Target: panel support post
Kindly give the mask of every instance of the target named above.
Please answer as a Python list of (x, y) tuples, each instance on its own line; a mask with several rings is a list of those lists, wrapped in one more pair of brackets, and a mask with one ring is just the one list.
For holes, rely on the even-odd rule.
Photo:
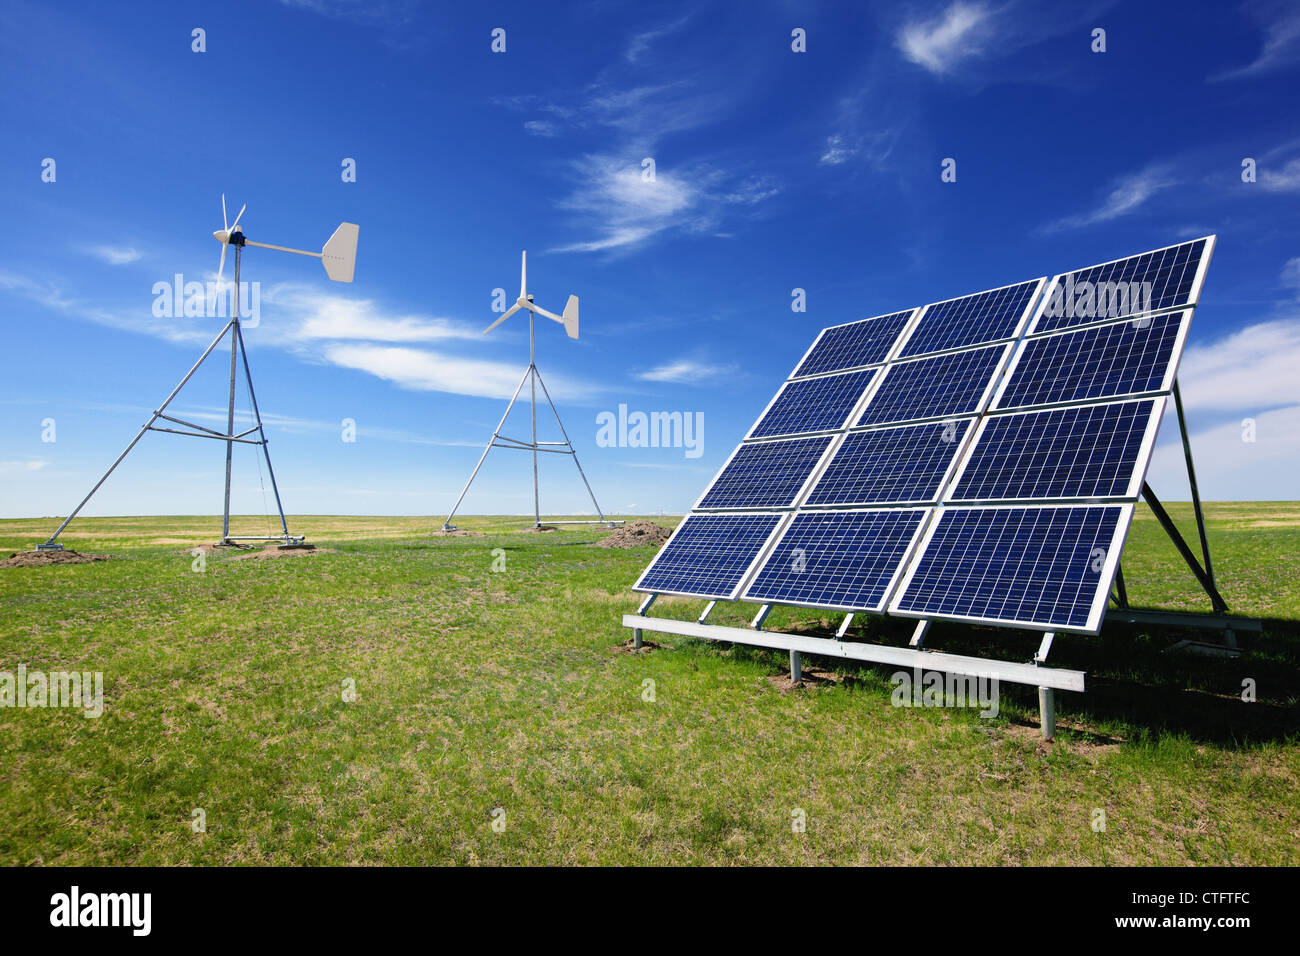
[(791, 679), (792, 683), (800, 683), (802, 680), (802, 670), (800, 652), (790, 649), (789, 654)]
[(1217, 591), (1203, 512), (1194, 467), (1192, 454), (1179, 385), (1175, 378), (1172, 390), (1178, 417), (1182, 442), (1184, 450), (1190, 488), (1198, 530), (1206, 576), (1209, 580), (1211, 587)]
[(1040, 686), (1038, 690), (1039, 698), (1041, 734), (1044, 740), (1053, 740), (1055, 735), (1055, 727), (1056, 721), (1054, 692), (1053, 688)]
[(917, 624), (909, 642), (909, 646), (915, 648), (923, 647), (925, 638), (930, 625), (929, 619), (920, 619)]

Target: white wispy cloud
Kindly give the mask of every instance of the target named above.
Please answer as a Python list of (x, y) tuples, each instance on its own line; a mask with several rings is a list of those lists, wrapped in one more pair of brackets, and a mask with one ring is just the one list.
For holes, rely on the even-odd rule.
[(936, 16), (925, 20), (906, 22), (896, 35), (896, 45), (906, 59), (935, 74), (944, 74), (951, 71), (963, 61), (981, 55), (992, 35), (990, 28), (991, 13), (986, 5), (957, 0)]
[(669, 230), (700, 234), (716, 228), (728, 209), (755, 207), (780, 192), (774, 181), (762, 177), (738, 179), (703, 163), (669, 170), (657, 168), (653, 179), (644, 178), (642, 165), (634, 155), (589, 155), (573, 164), (580, 178), (577, 187), (558, 205), (576, 215), (596, 233), (595, 237), (554, 247), (557, 252), (627, 250)]
[(635, 35), (629, 42), (624, 52), (624, 59), (631, 63), (636, 62), (655, 42), (680, 30), (690, 20), (688, 16)]
[(267, 295), (266, 304), (284, 308), (296, 323), (289, 335), (296, 340), (305, 341), (329, 339), (344, 340), (367, 340), (383, 342), (425, 342), (455, 340), (477, 341), (482, 330), (448, 318), (417, 316), (391, 316), (374, 300), (352, 298), (318, 291), (309, 287), (280, 285)]
[(1254, 60), (1244, 66), (1220, 72), (1209, 77), (1210, 82), (1238, 79), (1273, 72), (1300, 64), (1300, 11), (1291, 2), (1249, 3), (1243, 9), (1261, 24), (1264, 36), (1262, 48)]
[(1196, 409), (1251, 412), (1293, 404), (1300, 405), (1300, 376), (1295, 373), (1300, 364), (1300, 320), (1292, 318), (1257, 323), (1215, 341), (1196, 345), (1187, 349), (1180, 365), (1179, 379), (1188, 384), (1182, 396), (1188, 407)]
[[(1190, 437), (1200, 495), (1206, 500), (1294, 500), (1296, 496), (1296, 475), (1300, 473), (1300, 405), (1293, 405), (1248, 416), (1195, 432)], [(1187, 495), (1188, 483), (1182, 443), (1176, 439), (1176, 430), (1171, 429), (1169, 439), (1156, 448), (1146, 479), (1163, 499)]]
[[(472, 359), (426, 350), (397, 346), (385, 346), (366, 343), (335, 343), (324, 347), (323, 356), (331, 364), (365, 372), (391, 382), (402, 388), (419, 391), (434, 391), (481, 397), (509, 399), (519, 384), (521, 373), (518, 364)], [(591, 392), (588, 388), (568, 380), (548, 377), (547, 386), (552, 398), (584, 398)]]
[(696, 383), (717, 379), (735, 373), (735, 365), (719, 365), (688, 359), (679, 359), (658, 366), (639, 374), (638, 378), (646, 381), (672, 383)]
[(38, 459), (21, 460), (0, 461), (0, 473), (8, 474), (13, 473), (28, 473), (38, 471), (47, 467), (51, 462)]
[(88, 246), (85, 251), (89, 254), (111, 265), (123, 265), (135, 262), (142, 258), (143, 253), (131, 246), (109, 245)]
[(1115, 219), (1135, 211), (1161, 191), (1179, 182), (1167, 165), (1157, 164), (1124, 176), (1114, 182), (1089, 210), (1061, 218), (1041, 227), (1041, 231), (1050, 232), (1083, 227)]
[(1289, 161), (1279, 169), (1274, 169), (1269, 166), (1262, 166), (1258, 169), (1257, 178), (1258, 184), (1266, 190), (1274, 192), (1300, 192), (1300, 157)]

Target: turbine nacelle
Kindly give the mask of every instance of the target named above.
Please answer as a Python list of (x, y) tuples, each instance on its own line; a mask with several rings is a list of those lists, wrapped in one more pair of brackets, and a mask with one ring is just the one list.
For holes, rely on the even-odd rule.
[(521, 280), (520, 293), (514, 305), (494, 321), (483, 333), (486, 334), (498, 326), (517, 311), (524, 309), (535, 315), (540, 315), (557, 322), (565, 327), (566, 333), (570, 338), (577, 339), (579, 335), (578, 315), (579, 309), (579, 298), (575, 295), (569, 296), (562, 314), (558, 315), (536, 305), (533, 296), (526, 291), (526, 249), (521, 255)]
[(213, 237), (222, 244), (217, 281), (221, 284), (227, 248), (232, 244), (238, 246), (249, 245), (313, 257), (321, 259), (327, 275), (332, 281), (353, 282), (359, 225), (351, 223), (341, 223), (319, 253), (246, 240), (239, 223), (247, 204), (242, 207), (233, 224), (227, 223), (225, 198), (222, 194), (223, 228), (213, 232)]

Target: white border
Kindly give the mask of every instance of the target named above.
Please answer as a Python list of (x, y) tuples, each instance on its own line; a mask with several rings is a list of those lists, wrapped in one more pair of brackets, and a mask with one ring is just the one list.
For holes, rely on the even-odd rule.
[(797, 507), (799, 501), (825, 462), (827, 455), (831, 453), (841, 432), (829, 433), (823, 432), (793, 435), (770, 440), (766, 439), (739, 443), (690, 509), (691, 513), (710, 514), (718, 514), (755, 511), (757, 506), (713, 506), (702, 509), (701, 504), (712, 490), (741, 449), (815, 439), (825, 440), (827, 444), (806, 478), (789, 503), (782, 505), (760, 506), (763, 511), (778, 511)]
[[(1120, 558), (1132, 521), (1135, 505), (1131, 503), (1075, 503), (1052, 505), (1014, 503), (974, 507), (939, 506), (934, 510), (936, 516), (914, 553), (906, 574), (889, 604), (888, 613), (892, 616), (914, 619), (948, 620), (975, 624), (1062, 633), (1095, 634), (1099, 632)], [(1101, 570), (1086, 624), (1074, 627), (1045, 621), (1027, 621), (904, 610), (899, 607), (946, 512), (985, 510), (1059, 510), (1065, 508), (1117, 508), (1120, 512), (1105, 563)]]
[[(775, 537), (783, 532), (790, 522), (793, 512), (779, 512), (766, 509), (746, 512), (711, 512), (685, 515), (668, 539), (643, 571), (631, 589), (638, 592), (662, 595), (674, 595), (697, 599), (735, 601), (737, 595), (748, 582), (756, 564), (767, 557), (773, 546)], [(738, 579), (734, 588), (726, 594), (712, 594), (644, 588), (641, 583), (656, 566), (677, 535), (692, 518), (719, 518), (736, 517), (743, 515), (778, 517), (772, 530)]]
[[(1164, 251), (1186, 244), (1205, 241), (1206, 246), (1188, 294), (1188, 302), (1177, 305), (1172, 305), (1154, 310), (1148, 314), (1193, 309), (1198, 305), (1200, 294), (1217, 241), (1217, 234), (1213, 234), (1170, 244), (1166, 246), (1071, 270), (1054, 275), (1044, 295), (1044, 304), (1049, 300), (1053, 289), (1069, 275)], [(1135, 312), (1124, 316), (1109, 316), (1096, 318), (1070, 326), (1040, 331), (1038, 327), (1042, 317), (1041, 312), (1034, 319), (1026, 334), (1030, 336), (1057, 333), (1144, 314)]]
[(919, 515), (920, 519), (892, 573), (886, 584), (879, 603), (870, 607), (769, 599), (750, 595), (752, 587), (775, 553), (785, 536), (793, 526), (794, 519), (788, 523), (760, 566), (754, 569), (750, 579), (746, 582), (739, 600), (749, 603), (799, 607), (859, 613), (882, 613), (893, 595), (894, 590), (909, 561), (920, 537), (927, 529), (927, 515), (931, 508), (925, 506), (908, 508), (844, 508), (796, 512), (795, 518), (801, 515), (859, 514), (912, 512)]
[[(787, 381), (807, 379), (878, 366), (888, 361), (903, 336), (909, 334), (920, 308), (913, 307), (909, 309), (901, 309), (863, 319), (855, 320), (823, 328), (787, 376)], [(898, 333), (883, 357), (877, 361), (840, 369), (836, 369), (802, 375), (797, 374), (799, 369), (816, 348), (827, 332), (857, 324), (875, 321), (901, 313), (909, 313)]]
[[(984, 505), (1007, 502), (1036, 503), (1063, 502), (1105, 502), (1137, 501), (1167, 402), (1164, 396), (1150, 398), (1123, 398), (1114, 400), (1080, 403), (1074, 405), (1046, 407), (1033, 406), (1017, 410), (987, 414), (980, 420), (969, 448), (969, 454), (964, 455), (941, 502), (946, 505)], [(1024, 417), (1077, 408), (1090, 408), (1113, 405), (1151, 403), (1152, 408), (1140, 447), (1134, 460), (1133, 471), (1125, 494), (1101, 497), (1091, 496), (991, 498), (956, 498), (955, 493), (984, 436), (984, 432), (991, 422), (1013, 417)]]
[(1048, 409), (1083, 404), (1102, 403), (1113, 400), (1147, 397), (1167, 394), (1171, 391), (1188, 335), (1194, 309), (1185, 308), (1162, 313), (1154, 313), (1149, 316), (1152, 320), (1179, 315), (1179, 328), (1171, 351), (1166, 373), (1159, 388), (1142, 392), (1127, 392), (1106, 396), (1093, 396), (1086, 399), (1067, 399), (1049, 403), (1035, 403), (1028, 405), (1004, 406), (1000, 403), (1026, 351), (1031, 344), (1040, 342), (1059, 336), (1097, 333), (1109, 326), (1132, 323), (1135, 317), (1125, 318), (1055, 331), (1036, 337), (1027, 337), (1021, 339), (988, 408), (989, 412), (1030, 409)]
[[(926, 304), (904, 338), (900, 338), (896, 358), (901, 361), (971, 350), (979, 347), (1017, 340), (1024, 334), (1024, 328), (1032, 315), (1036, 320), (1044, 287), (1048, 280), (1045, 276), (1034, 280), (1023, 280), (1002, 286)], [(932, 308), (952, 302), (983, 295), (1022, 285), (1034, 281), (1035, 286), (1010, 335), (997, 337), (983, 342), (969, 343), (921, 353), (911, 356), (903, 356), (902, 353)]]

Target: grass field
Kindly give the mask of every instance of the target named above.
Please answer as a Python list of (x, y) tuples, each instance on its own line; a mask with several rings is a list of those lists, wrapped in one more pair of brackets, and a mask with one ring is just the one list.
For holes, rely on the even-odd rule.
[[(806, 661), (832, 677), (793, 691), (779, 687), (785, 655), (677, 638), (650, 653), (628, 654), (619, 618), (638, 604), (629, 587), (654, 551), (596, 548), (603, 530), (577, 526), (545, 534), (518, 533), (523, 518), (463, 518), (482, 537), (429, 537), (435, 518), (293, 518), (323, 552), (258, 561), (214, 551), (198, 573), (187, 548), (214, 540), (217, 518), (79, 519), (64, 536), (66, 546), (112, 556), (94, 564), (0, 570), (0, 669), (103, 671), (104, 716), (89, 720), (74, 710), (0, 708), (0, 864), (380, 864), (495, 863), (1300, 864), (1300, 503), (1208, 505), (1217, 575), (1233, 612), (1265, 618), (1263, 636), (1242, 635), (1243, 657), (1227, 661), (1162, 653), (1183, 634), (1115, 626), (1096, 638), (1058, 638), (1051, 663), (1089, 671), (1088, 694), (1059, 694), (1059, 740), (1040, 742), (1034, 689), (1003, 686), (1001, 715), (983, 720), (973, 709), (892, 707), (888, 669)], [(1123, 557), (1134, 605), (1204, 610), (1195, 583), (1149, 513), (1141, 512)], [(937, 625), (927, 643), (937, 649), (1029, 659), (1039, 635)], [(0, 549), (28, 549), (56, 525), (52, 520), (0, 520)], [(775, 610), (769, 628), (832, 629), (839, 621), (812, 611)], [(905, 644), (904, 622), (868, 618), (849, 635)], [(660, 600), (653, 613), (685, 618), (699, 602)], [(742, 605), (717, 610), (712, 622), (741, 623), (754, 610)], [(1189, 506), (1170, 506), (1191, 541), (1196, 541)], [(1240, 701), (1244, 678), (1257, 681), (1258, 702)], [(344, 681), (355, 681), (355, 702), (344, 701)], [(193, 829), (194, 810), (204, 811), (206, 831)], [(806, 832), (791, 825), (803, 810)]]

